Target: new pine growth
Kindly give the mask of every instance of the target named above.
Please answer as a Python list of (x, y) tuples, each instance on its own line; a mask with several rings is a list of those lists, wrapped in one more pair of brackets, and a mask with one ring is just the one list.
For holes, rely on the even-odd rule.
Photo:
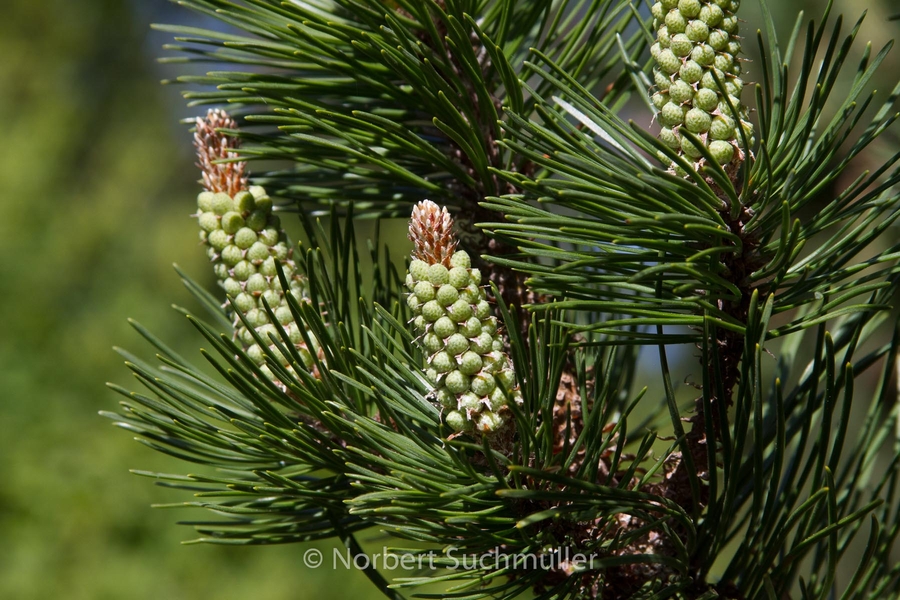
[[(732, 170), (744, 160), (742, 129), (752, 147), (753, 127), (749, 120), (749, 112), (741, 100), (743, 88), (739, 26), (736, 14), (740, 0), (660, 0), (651, 7), (657, 36), (650, 53), (655, 60), (654, 78), (657, 91), (652, 96), (652, 102), (658, 111), (657, 116), (662, 128), (658, 138), (665, 144), (700, 167), (704, 161), (702, 151), (681, 133), (685, 130), (695, 135), (718, 163)], [(660, 152), (661, 161), (668, 162), (666, 155)], [(677, 172), (682, 171), (673, 164), (671, 168)]]

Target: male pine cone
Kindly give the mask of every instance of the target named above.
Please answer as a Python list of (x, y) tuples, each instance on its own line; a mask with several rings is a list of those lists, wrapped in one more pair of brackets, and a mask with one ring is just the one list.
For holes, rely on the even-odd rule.
[[(652, 7), (657, 38), (650, 51), (655, 60), (654, 77), (657, 91), (652, 95), (652, 102), (658, 111), (657, 116), (662, 128), (658, 138), (667, 146), (698, 164), (704, 160), (701, 151), (683, 134), (684, 129), (695, 135), (718, 163), (726, 167), (739, 165), (744, 157), (745, 142), (752, 146), (753, 126), (748, 121), (748, 109), (740, 100), (743, 89), (738, 18), (734, 15), (739, 6), (739, 0), (658, 0)], [(662, 160), (669, 160), (661, 153)]]
[[(198, 219), (201, 230), (201, 238), (208, 246), (207, 253), (214, 265), (214, 272), (234, 307), (243, 314), (247, 322), (263, 340), (269, 340), (270, 334), (278, 337), (278, 332), (266, 311), (262, 299), (266, 301), (277, 319), (297, 347), (306, 367), (313, 367), (312, 357), (306, 348), (277, 276), (276, 259), (280, 262), (286, 278), (290, 282), (291, 292), (298, 301), (303, 301), (305, 294), (303, 282), (292, 259), (292, 248), (276, 216), (271, 214), (272, 202), (261, 187), (255, 185), (248, 191), (238, 192), (233, 198), (224, 193), (202, 192), (198, 197)], [(234, 322), (235, 331), (247, 354), (269, 376), (273, 376), (264, 365), (265, 353), (241, 318), (235, 314)], [(289, 363), (289, 357), (282, 357), (284, 363)]]
[(452, 221), (446, 209), (426, 200), (420, 203), (413, 209), (409, 237), (416, 245), (406, 282), (409, 291), (408, 304), (414, 314), (413, 326), (422, 346), (428, 354), (426, 376), (434, 386), (437, 401), (446, 412), (444, 421), (456, 432), (496, 433), (504, 429), (509, 419), (508, 401), (522, 402), (518, 384), (498, 329), (498, 324), (481, 285), (480, 271), (471, 267), (470, 256), (464, 251), (455, 251), (457, 242), (452, 232)]
[[(295, 346), (306, 368), (312, 370), (314, 362), (291, 311), (279, 280), (276, 265), (278, 261), (290, 286), (290, 292), (299, 301), (304, 301), (306, 294), (304, 282), (292, 258), (292, 246), (280, 224), (280, 219), (272, 213), (273, 202), (261, 186), (247, 186), (247, 179), (243, 176), (245, 163), (236, 160), (237, 139), (223, 136), (218, 130), (222, 128), (235, 129), (236, 125), (222, 110), (211, 110), (205, 119), (197, 118), (195, 144), (206, 191), (200, 193), (197, 200), (201, 241), (207, 246), (207, 251), (220, 285), (231, 299), (231, 305), (244, 316), (249, 328), (237, 313), (233, 317), (235, 332), (247, 355), (271, 380), (275, 376), (265, 364), (266, 353), (254, 337), (254, 331), (262, 340), (269, 341), (271, 336), (280, 337), (265, 308), (264, 300)], [(280, 362), (290, 370), (291, 357), (279, 356)], [(279, 355), (278, 346), (267, 344), (271, 351)]]

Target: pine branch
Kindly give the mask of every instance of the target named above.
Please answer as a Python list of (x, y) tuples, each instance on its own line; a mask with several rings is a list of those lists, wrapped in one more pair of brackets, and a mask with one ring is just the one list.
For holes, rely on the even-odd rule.
[[(846, 559), (857, 564), (844, 598), (880, 598), (900, 590), (900, 570), (889, 558), (900, 528), (895, 370), (900, 334), (889, 307), (898, 285), (900, 248), (887, 239), (899, 210), (897, 154), (834, 195), (830, 191), (894, 122), (899, 85), (867, 124), (868, 87), (887, 52), (865, 54), (842, 98), (832, 98), (860, 24), (846, 36), (810, 23), (802, 52), (799, 23), (782, 53), (766, 8), (756, 130), (744, 108), (734, 0), (654, 2), (656, 44), (629, 3), (594, 0), (514, 3), (510, 0), (311, 0), (303, 2), (188, 0), (185, 5), (228, 23), (229, 33), (174, 27), (180, 59), (219, 63), (230, 69), (185, 79), (193, 105), (230, 104), (236, 123), (215, 112), (197, 131), (206, 185), (222, 197), (202, 196), (200, 219), (217, 275), (233, 299), (226, 305), (183, 274), (187, 288), (211, 315), (211, 322), (186, 315), (205, 341), (214, 377), (177, 355), (140, 325), (135, 328), (159, 353), (159, 365), (123, 353), (145, 392), (113, 388), (125, 397), (115, 422), (154, 449), (202, 467), (194, 476), (140, 473), (197, 495), (188, 505), (215, 511), (218, 520), (190, 522), (204, 542), (270, 545), (336, 537), (358, 555), (357, 536), (374, 527), (412, 545), (395, 551), (414, 556), (455, 548), (500, 559), (526, 554), (557, 559), (550, 569), (480, 566), (456, 571), (446, 554), (434, 572), (389, 583), (398, 590), (440, 584), (446, 597), (473, 598), (740, 598), (837, 595), (835, 570)], [(255, 212), (272, 209), (269, 197), (247, 192), (243, 163), (281, 160), (280, 170), (255, 176), (298, 214), (311, 245), (301, 254), (280, 253), (276, 238), (257, 265), (237, 236)], [(354, 219), (403, 215), (425, 197), (450, 208), (419, 204), (411, 228), (415, 257), (405, 286), (381, 239), (371, 244), (372, 276), (361, 273)], [(702, 382), (691, 413), (681, 405), (671, 345), (694, 345)], [(636, 390), (640, 349), (655, 345), (664, 397), (647, 418), (637, 419), (648, 389)], [(650, 68), (656, 88), (646, 102), (664, 127), (658, 138), (618, 115), (630, 91), (650, 86)], [(562, 558), (569, 549), (595, 558), (587, 568)], [(495, 293), (492, 307), (479, 287), (482, 265)], [(880, 371), (878, 390), (869, 402), (862, 382)], [(847, 552), (859, 534), (869, 536), (863, 557)], [(376, 571), (368, 572), (374, 586), (398, 598)], [(853, 409), (868, 402), (866, 421), (856, 429)]]
[[(344, 0), (332, 6), (312, 1), (285, 5), (263, 2), (245, 6), (216, 0), (186, 2), (187, 6), (255, 34), (258, 38), (175, 27), (161, 28), (184, 36), (173, 49), (190, 54), (204, 48), (201, 60), (272, 67), (267, 74), (219, 71), (204, 77), (181, 77), (183, 83), (216, 86), (216, 91), (189, 92), (185, 95), (196, 104), (228, 102), (241, 106), (247, 123), (266, 127), (261, 135), (249, 131), (241, 134), (250, 144), (241, 152), (249, 159), (276, 159), (300, 163), (301, 167), (256, 178), (276, 194), (295, 198), (301, 210), (314, 212), (324, 205), (354, 203), (358, 212), (381, 216), (406, 215), (413, 204), (425, 196), (453, 209), (465, 247), (488, 276), (498, 284), (507, 302), (517, 307), (533, 299), (516, 273), (480, 260), (482, 255), (501, 256), (513, 250), (485, 237), (476, 224), (498, 218), (479, 204), (484, 196), (516, 191), (497, 178), (495, 169), (529, 171), (529, 165), (498, 146), (503, 103), (530, 112), (534, 100), (524, 97), (517, 76), (529, 46), (538, 44), (556, 56), (589, 86), (618, 69), (616, 35), (626, 30), (633, 18), (625, 2), (617, 5), (611, 1), (538, 3), (512, 10), (512, 3), (399, 3), (397, 11), (387, 13), (379, 0)], [(561, 38), (549, 34), (551, 27), (566, 27), (581, 10), (586, 17)], [(629, 82), (620, 76), (610, 95), (612, 100)], [(640, 34), (630, 34), (630, 46), (640, 52)], [(269, 127), (278, 127), (279, 134), (272, 136)]]

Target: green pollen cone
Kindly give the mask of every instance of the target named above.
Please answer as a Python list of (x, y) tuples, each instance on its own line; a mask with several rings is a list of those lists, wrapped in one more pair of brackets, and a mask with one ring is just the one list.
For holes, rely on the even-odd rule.
[[(247, 322), (263, 340), (270, 341), (270, 334), (280, 339), (276, 328), (265, 308), (264, 300), (295, 346), (306, 368), (312, 369), (314, 361), (289, 308), (285, 294), (277, 275), (276, 260), (280, 261), (282, 269), (290, 286), (290, 292), (299, 301), (306, 301), (306, 285), (294, 262), (292, 246), (281, 226), (279, 218), (272, 213), (272, 202), (262, 187), (252, 186), (249, 191), (240, 191), (232, 197), (225, 193), (201, 192), (198, 197), (198, 219), (208, 251), (220, 284), (231, 299), (231, 306), (244, 315)], [(265, 351), (256, 341), (251, 331), (238, 315), (233, 314), (233, 323), (236, 337), (243, 346), (246, 353), (270, 379), (275, 377), (265, 363)], [(290, 370), (291, 357), (282, 356), (276, 346), (270, 343), (268, 348), (279, 356), (283, 365)]]
[[(740, 77), (742, 69), (738, 56), (741, 49), (736, 13), (740, 0), (659, 0), (652, 7), (657, 38), (650, 51), (655, 61), (654, 76), (656, 87), (652, 100), (658, 111), (657, 118), (662, 127), (659, 139), (679, 154), (699, 164), (705, 160), (700, 149), (681, 134), (686, 130), (698, 138), (714, 159), (725, 168), (738, 165), (744, 159), (742, 129), (750, 146), (754, 144), (753, 129), (747, 108), (741, 100), (743, 82)], [(665, 154), (660, 153), (660, 160), (669, 161)], [(674, 162), (670, 168), (680, 173)], [(732, 124), (725, 131), (722, 123)]]
[(506, 427), (510, 417), (508, 401), (522, 402), (510, 359), (502, 349), (503, 343), (497, 329), (497, 319), (492, 314), (483, 289), (479, 270), (471, 268), (470, 258), (465, 251), (457, 251), (450, 257), (450, 269), (440, 264), (429, 264), (416, 258), (410, 266), (407, 287), (410, 292), (408, 303), (414, 314), (413, 327), (429, 357), (426, 372), (435, 386), (436, 399), (445, 411), (445, 421), (455, 432), (475, 432), (486, 435), (500, 431)]

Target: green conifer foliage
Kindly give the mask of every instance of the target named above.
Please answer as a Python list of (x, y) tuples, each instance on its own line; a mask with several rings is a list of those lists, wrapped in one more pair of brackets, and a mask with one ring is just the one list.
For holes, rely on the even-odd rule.
[[(620, 0), (395, 0), (182, 0), (242, 32), (173, 27), (187, 55), (231, 64), (204, 77), (186, 77), (193, 103), (231, 103), (245, 128), (214, 112), (198, 126), (205, 191), (198, 199), (201, 233), (230, 305), (189, 283), (217, 324), (190, 317), (207, 342), (215, 379), (139, 328), (160, 353), (161, 368), (126, 355), (149, 395), (117, 388), (126, 398), (116, 421), (155, 448), (210, 468), (188, 475), (144, 473), (201, 496), (192, 505), (213, 510), (222, 520), (195, 522), (203, 541), (234, 544), (278, 544), (336, 538), (356, 557), (364, 553), (356, 536), (375, 530), (411, 542), (397, 553), (445, 555), (436, 565), (408, 578), (373, 567), (364, 572), (385, 596), (399, 600), (405, 587), (428, 586), (428, 595), (472, 600), (535, 597), (548, 600), (881, 599), (900, 593), (900, 567), (890, 555), (900, 534), (900, 449), (894, 372), (900, 349), (895, 303), (900, 284), (900, 249), (893, 227), (900, 214), (900, 152), (857, 171), (854, 159), (896, 125), (900, 83), (874, 111), (868, 84), (888, 52), (865, 50), (859, 63), (848, 59), (858, 25), (841, 41), (839, 24), (797, 26), (782, 46), (765, 5), (757, 102), (758, 148), (743, 97), (737, 0), (658, 0), (650, 22)], [(295, 257), (263, 189), (247, 185), (241, 155), (280, 165), (254, 179), (300, 214), (310, 250)], [(413, 260), (405, 273), (379, 219), (408, 217)], [(660, 137), (618, 114), (630, 97), (650, 103), (651, 69)], [(371, 271), (361, 265), (355, 222), (379, 218), (370, 247)], [(449, 552), (479, 558), (472, 569), (453, 570)], [(525, 565), (506, 567), (514, 556), (530, 557)], [(862, 558), (849, 552), (868, 536)], [(316, 352), (295, 353), (315, 338)]]

